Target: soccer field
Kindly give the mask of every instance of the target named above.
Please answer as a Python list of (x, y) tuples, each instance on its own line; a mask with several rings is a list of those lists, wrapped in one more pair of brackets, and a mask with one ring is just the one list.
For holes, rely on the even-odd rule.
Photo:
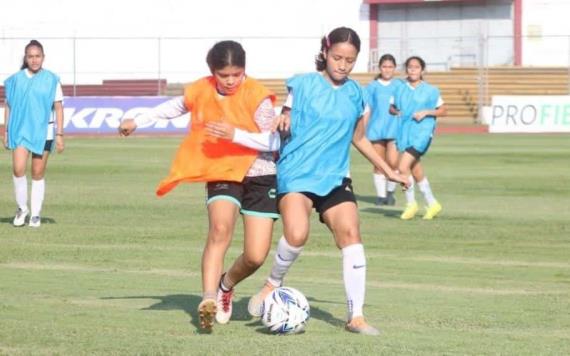
[[(310, 241), (284, 283), (303, 291), (311, 304), (311, 318), (304, 334), (280, 337), (267, 334), (259, 321), (248, 317), (247, 299), (260, 288), (272, 262), (272, 253), (260, 271), (237, 287), (233, 318), (228, 325), (216, 325), (213, 334), (200, 334), (197, 329), (197, 306), (201, 298), (200, 259), (207, 229), (203, 184), (181, 185), (164, 198), (155, 198), (154, 187), (166, 174), (180, 138), (68, 138), (65, 154), (52, 156), (48, 168), (43, 223), (40, 229), (11, 227), (14, 209), (9, 153), (2, 153), (0, 166), (0, 354), (133, 354), (292, 355), (453, 354), (566, 355), (570, 353), (570, 139), (569, 135), (438, 135), (424, 163), (434, 191), (444, 208), (442, 216), (432, 221), (400, 221), (404, 194), (398, 194), (395, 208), (375, 208), (370, 165), (354, 151), (352, 168), (368, 262), (366, 312), (369, 321), (382, 329), (382, 337), (357, 336), (344, 331), (345, 310), (341, 258), (327, 229), (313, 216)], [(240, 254), (243, 234), (239, 223), (226, 262)], [(282, 231), (280, 221), (274, 234), (274, 244)]]

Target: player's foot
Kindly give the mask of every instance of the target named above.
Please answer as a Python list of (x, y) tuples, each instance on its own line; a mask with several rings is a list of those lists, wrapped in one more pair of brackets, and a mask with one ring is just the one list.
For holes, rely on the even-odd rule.
[(24, 225), (25, 223), (26, 218), (29, 213), (29, 211), (26, 207), (26, 209), (18, 208), (16, 212), (15, 216), (13, 220), (13, 225), (16, 227), (20, 227)]
[(396, 202), (396, 200), (394, 196), (394, 192), (388, 192), (385, 201), (385, 205), (390, 206), (394, 206)]
[(417, 202), (412, 202), (414, 203), (409, 203), (407, 204), (405, 209), (401, 215), (400, 218), (403, 220), (409, 220), (413, 218), (415, 218), (414, 217), (418, 211), (418, 206)]
[(426, 208), (426, 212), (424, 216), (423, 217), (424, 220), (430, 220), (437, 216), (442, 210), (442, 205), (438, 202), (436, 201), (435, 203), (427, 207)]
[(276, 287), (270, 283), (266, 282), (260, 292), (250, 298), (248, 305), (248, 311), (252, 316), (257, 317), (262, 317), (262, 310), (263, 302), (268, 294), (269, 295)]
[(228, 323), (231, 317), (232, 313), (232, 301), (234, 292), (233, 287), (230, 291), (226, 292), (219, 288), (218, 287), (217, 298), (217, 309), (215, 317), (216, 321), (220, 324), (224, 324)]
[(216, 313), (216, 301), (213, 299), (205, 299), (199, 304), (198, 309), (200, 324), (201, 329), (211, 330), (213, 326)]
[(41, 220), (40, 216), (33, 216), (30, 218), (29, 225), (31, 227), (32, 227), (36, 228), (41, 226)]
[(382, 197), (377, 197), (375, 201), (375, 205), (378, 206), (386, 205), (386, 198)]
[(363, 335), (376, 336), (380, 335), (380, 331), (366, 322), (363, 316), (359, 316), (354, 318), (346, 324), (345, 329), (350, 332), (361, 334)]

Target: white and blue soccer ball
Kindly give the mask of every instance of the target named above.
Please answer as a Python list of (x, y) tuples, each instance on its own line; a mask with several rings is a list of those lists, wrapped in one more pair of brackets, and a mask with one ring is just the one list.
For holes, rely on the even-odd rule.
[(303, 331), (310, 316), (310, 308), (306, 297), (299, 291), (293, 288), (287, 287), (281, 287), (272, 291), (264, 300), (262, 308), (262, 323), (272, 332), (278, 334), (293, 334)]

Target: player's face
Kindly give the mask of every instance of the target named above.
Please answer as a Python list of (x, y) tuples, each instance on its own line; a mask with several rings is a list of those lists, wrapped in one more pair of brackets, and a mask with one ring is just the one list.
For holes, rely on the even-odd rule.
[(218, 88), (223, 94), (230, 95), (235, 93), (239, 87), (243, 80), (245, 75), (245, 68), (230, 65), (223, 68), (219, 70), (214, 70), (214, 76), (216, 80)]
[(43, 52), (40, 48), (35, 46), (30, 46), (27, 50), (25, 54), (25, 60), (27, 64), (30, 71), (34, 73), (38, 72), (42, 67), (44, 56)]
[(384, 60), (380, 66), (380, 75), (383, 80), (391, 80), (393, 77), (395, 70), (395, 64), (390, 60)]
[(331, 46), (326, 53), (326, 73), (333, 83), (338, 84), (344, 82), (354, 67), (358, 54), (356, 48), (351, 44), (347, 42), (343, 42), (341, 43), (337, 43)]
[(420, 81), (423, 73), (423, 70), (419, 61), (415, 59), (412, 59), (408, 64), (406, 71), (408, 78), (409, 81), (414, 82)]

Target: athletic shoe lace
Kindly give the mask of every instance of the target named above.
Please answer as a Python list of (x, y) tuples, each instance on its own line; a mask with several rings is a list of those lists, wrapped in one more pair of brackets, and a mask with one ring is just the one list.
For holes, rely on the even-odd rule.
[(233, 293), (233, 289), (227, 292), (223, 291), (221, 298), (223, 311), (228, 313), (232, 302)]

